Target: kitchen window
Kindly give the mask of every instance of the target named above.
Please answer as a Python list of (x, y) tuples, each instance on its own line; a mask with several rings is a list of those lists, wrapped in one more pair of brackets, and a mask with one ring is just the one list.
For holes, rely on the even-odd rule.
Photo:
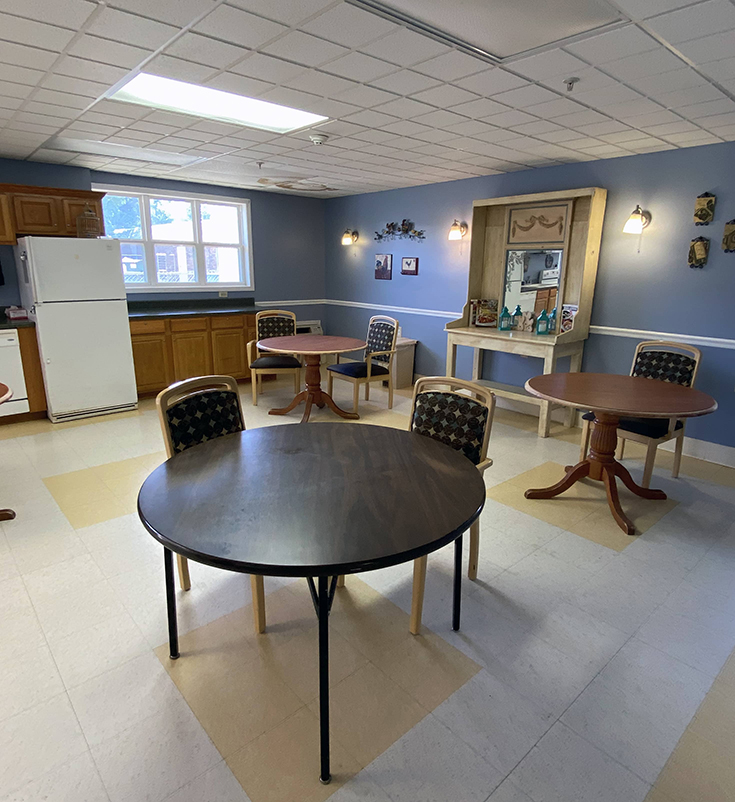
[(123, 275), (128, 293), (159, 291), (195, 291), (223, 289), (253, 289), (249, 201), (221, 198), (214, 196), (184, 196), (96, 186), (95, 189), (107, 192), (102, 202), (106, 235), (120, 240)]

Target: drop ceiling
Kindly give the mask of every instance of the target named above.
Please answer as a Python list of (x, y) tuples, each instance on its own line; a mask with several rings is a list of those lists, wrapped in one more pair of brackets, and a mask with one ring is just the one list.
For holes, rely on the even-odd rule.
[[(109, 0), (106, 4), (81, 0), (0, 0), (0, 156), (83, 166), (94, 169), (299, 194), (334, 196), (735, 140), (735, 4), (729, 0), (563, 0), (548, 6), (558, 11), (552, 22), (532, 12), (539, 2), (408, 0), (351, 0)], [(140, 70), (287, 105), (329, 117), (325, 124), (284, 135), (108, 100), (113, 90)], [(128, 145), (136, 159), (65, 152), (52, 148), (54, 137)], [(175, 153), (194, 161), (183, 166), (142, 161), (146, 151)], [(316, 132), (329, 136), (325, 145), (315, 146), (308, 137)], [(566, 92), (565, 78), (579, 77), (572, 93)], [(440, 16), (447, 7), (457, 9), (451, 19)]]

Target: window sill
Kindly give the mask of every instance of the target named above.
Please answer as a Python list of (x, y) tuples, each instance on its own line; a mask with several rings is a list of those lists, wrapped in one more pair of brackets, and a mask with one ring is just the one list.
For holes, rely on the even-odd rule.
[(228, 284), (223, 283), (204, 286), (200, 285), (175, 285), (163, 287), (161, 285), (147, 286), (136, 286), (126, 285), (126, 295), (144, 294), (168, 294), (184, 292), (191, 293), (209, 293), (223, 291), (232, 292), (236, 291), (249, 292), (255, 291), (254, 285), (234, 284)]

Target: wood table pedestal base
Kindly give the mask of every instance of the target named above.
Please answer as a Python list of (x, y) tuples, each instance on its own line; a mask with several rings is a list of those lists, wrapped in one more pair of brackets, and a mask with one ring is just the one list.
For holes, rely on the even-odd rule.
[(16, 513), (11, 509), (0, 509), (0, 521), (6, 521), (15, 519)]
[(349, 412), (342, 409), (335, 403), (331, 396), (321, 388), (321, 373), (320, 369), (321, 359), (320, 355), (305, 354), (306, 366), (305, 377), (306, 389), (297, 394), (289, 405), (285, 408), (271, 409), (268, 414), (275, 415), (286, 415), (302, 403), (306, 403), (301, 422), (308, 422), (313, 404), (322, 409), (326, 404), (334, 413), (345, 419), (354, 420), (360, 419), (356, 412)]
[(567, 490), (580, 479), (587, 477), (591, 479), (604, 482), (609, 506), (614, 518), (622, 530), (629, 535), (636, 535), (634, 525), (622, 510), (619, 499), (616, 478), (620, 479), (628, 490), (641, 497), (656, 500), (665, 500), (668, 496), (662, 491), (642, 487), (635, 482), (627, 469), (615, 459), (617, 440), (618, 415), (596, 412), (589, 453), (584, 460), (573, 466), (567, 466), (564, 478), (554, 485), (541, 489), (531, 489), (524, 492), (527, 499), (548, 499), (556, 496)]

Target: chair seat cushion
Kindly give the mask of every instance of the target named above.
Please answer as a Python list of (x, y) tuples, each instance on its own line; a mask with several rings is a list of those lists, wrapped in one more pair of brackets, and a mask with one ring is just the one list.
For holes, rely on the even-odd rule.
[[(618, 428), (635, 434), (653, 439), (658, 439), (666, 435), (669, 429), (669, 419), (635, 418), (620, 418)], [(587, 412), (582, 416), (584, 420), (594, 421), (594, 412)], [(677, 421), (675, 428), (677, 430), (681, 429), (683, 425), (681, 421)]]
[(301, 364), (297, 358), (287, 355), (274, 354), (261, 356), (257, 358), (251, 363), (250, 367), (257, 369), (300, 368)]
[[(356, 362), (340, 363), (328, 366), (328, 370), (351, 378), (367, 378), (367, 363), (363, 361), (361, 362)], [(386, 368), (373, 362), (371, 368), (371, 376), (387, 376), (390, 371)]]

